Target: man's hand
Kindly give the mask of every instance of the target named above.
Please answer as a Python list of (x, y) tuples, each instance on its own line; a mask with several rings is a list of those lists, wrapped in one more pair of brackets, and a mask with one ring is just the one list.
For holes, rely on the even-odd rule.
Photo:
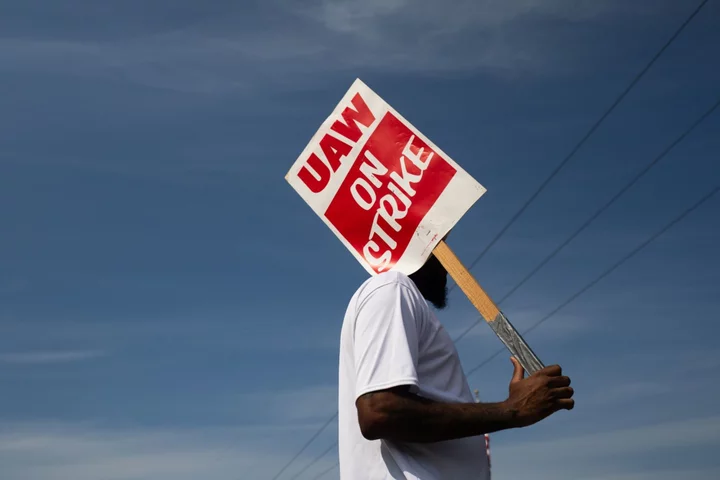
[(526, 427), (538, 422), (559, 410), (570, 410), (574, 407), (573, 390), (570, 386), (570, 379), (566, 376), (562, 376), (561, 366), (555, 365), (547, 367), (526, 378), (524, 376), (524, 369), (515, 358), (510, 357), (515, 369), (509, 388), (510, 393), (507, 403), (516, 419), (518, 427)]

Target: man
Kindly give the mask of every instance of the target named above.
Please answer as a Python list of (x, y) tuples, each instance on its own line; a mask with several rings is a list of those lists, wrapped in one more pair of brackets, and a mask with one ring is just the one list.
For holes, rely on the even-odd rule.
[(570, 379), (562, 374), (559, 366), (548, 367), (526, 378), (520, 365), (513, 357), (514, 371), (507, 400), (496, 403), (475, 403), (453, 342), (430, 308), (428, 302), (440, 310), (446, 306), (447, 288), (447, 272), (432, 254), (423, 267), (410, 276), (395, 272), (388, 272), (369, 278), (358, 290), (350, 301), (342, 327), (339, 372), (339, 447), (341, 480), (377, 480), (396, 479), (443, 480), (490, 479), (484, 434), (531, 425), (562, 409), (572, 410), (574, 403)]

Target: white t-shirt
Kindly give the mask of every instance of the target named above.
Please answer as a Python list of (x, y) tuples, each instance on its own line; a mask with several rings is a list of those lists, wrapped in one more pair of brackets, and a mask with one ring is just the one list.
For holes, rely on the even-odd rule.
[(432, 443), (399, 443), (383, 440), (370, 441), (364, 438), (360, 430), (355, 402), (358, 397), (372, 391), (409, 384), (415, 394), (437, 401), (470, 403), (474, 401), (453, 342), (411, 279), (397, 272), (388, 272), (369, 278), (358, 290), (350, 301), (342, 327), (339, 366), (339, 450), (341, 480), (378, 480), (401, 479), (428, 480), (486, 480), (490, 477), (484, 436)]

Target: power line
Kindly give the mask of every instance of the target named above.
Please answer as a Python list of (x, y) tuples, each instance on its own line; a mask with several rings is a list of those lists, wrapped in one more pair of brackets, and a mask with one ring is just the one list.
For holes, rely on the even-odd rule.
[(294, 480), (304, 473), (306, 471), (333, 450), (338, 444), (338, 442), (335, 442), (326, 450), (293, 476), (290, 480)]
[(701, 2), (670, 38), (661, 48), (604, 113), (593, 125), (570, 152), (551, 173), (518, 211), (513, 215), (509, 221), (470, 265), (469, 269), (473, 268), (495, 244), (506, 232), (513, 223), (519, 218), (550, 182), (575, 155), (600, 126), (622, 101), (633, 89), (656, 62), (679, 36), (682, 32), (708, 2), (710, 0), (702, 0)]
[(337, 411), (333, 416), (331, 416), (321, 428), (306, 442), (291, 460), (284, 465), (281, 469), (273, 478), (273, 480), (277, 480), (284, 472), (303, 452), (329, 425), (338, 415)]
[[(614, 271), (674, 226), (720, 191), (720, 186), (716, 186), (707, 194), (677, 217), (670, 222), (631, 251), (597, 277), (571, 296), (565, 301), (522, 333), (522, 335), (526, 335), (531, 332), (589, 290)], [(504, 348), (499, 350), (475, 367), (466, 373), (468, 377), (487, 364), (506, 350)]]
[[(506, 294), (498, 301), (498, 306), (506, 300), (528, 281), (573, 240), (588, 227), (604, 212), (613, 204), (665, 157), (704, 121), (720, 106), (720, 99), (719, 99), (688, 128), (672, 142), (657, 156), (644, 167), (612, 197), (594, 213), (576, 230), (564, 241), (549, 254), (518, 283)], [(483, 318), (479, 318), (473, 324), (454, 340), (455, 344), (463, 338), (478, 325), (482, 322)]]
[(339, 462), (334, 465), (330, 467), (324, 471), (319, 474), (318, 476), (314, 477), (314, 479), (312, 480), (317, 480), (328, 474), (330, 472), (339, 466)]

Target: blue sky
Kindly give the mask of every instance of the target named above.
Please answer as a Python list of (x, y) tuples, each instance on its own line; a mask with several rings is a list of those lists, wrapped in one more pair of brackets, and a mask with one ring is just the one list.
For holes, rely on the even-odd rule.
[[(0, 403), (0, 471), (7, 480), (106, 479), (269, 479), (336, 410), (338, 337), (345, 304), (367, 274), (285, 182), (286, 171), (355, 78), (365, 81), (489, 190), (452, 232), (451, 247), (469, 264), (696, 6), (696, 1), (438, 0), (169, 1), (7, 0), (0, 15)], [(715, 197), (526, 338), (546, 363), (561, 363), (576, 385), (577, 408), (532, 428), (493, 435), (494, 478), (607, 480), (704, 479), (720, 477), (720, 387), (717, 382), (720, 305), (720, 196)], [(711, 0), (623, 103), (473, 271), (491, 295), (499, 298), (719, 98), (720, 1)], [(720, 183), (720, 112), (716, 112), (502, 307), (518, 329), (528, 327)], [(484, 400), (503, 400), (512, 369), (506, 355), (469, 377)], [(494, 353), (500, 343), (484, 324), (457, 344), (467, 370)], [(460, 334), (477, 316), (458, 290), (440, 317), (452, 334)], [(336, 440), (333, 423), (282, 476), (287, 479)], [(310, 479), (337, 460), (333, 452), (298, 478)]]

